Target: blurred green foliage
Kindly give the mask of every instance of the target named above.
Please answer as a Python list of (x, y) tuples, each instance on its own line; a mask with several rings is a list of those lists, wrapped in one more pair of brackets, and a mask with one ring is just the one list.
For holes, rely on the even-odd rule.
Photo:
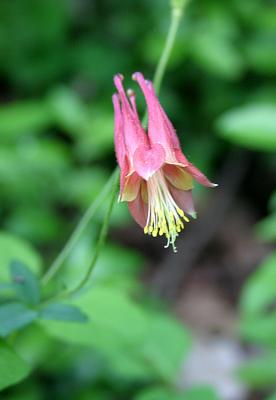
[[(0, 100), (0, 170), (2, 230), (0, 237), (0, 335), (5, 338), (0, 341), (0, 389), (22, 381), (19, 385), (8, 389), (0, 396), (5, 400), (38, 400), (48, 398), (87, 400), (129, 399), (146, 400), (216, 400), (213, 389), (201, 387), (178, 391), (176, 383), (178, 374), (190, 346), (189, 333), (159, 304), (153, 305), (139, 280), (145, 257), (137, 252), (110, 241), (106, 245), (94, 272), (92, 290), (68, 303), (56, 299), (45, 304), (38, 279), (53, 259), (73, 229), (79, 217), (103, 187), (115, 163), (113, 148), (112, 75), (123, 72), (129, 85), (131, 73), (139, 69), (151, 78), (164, 43), (169, 23), (169, 1), (125, 0), (121, 2), (74, 0), (0, 0)], [(276, 10), (271, 1), (255, 0), (203, 1), (194, 0), (189, 2), (173, 52), (162, 91), (161, 100), (177, 128), (188, 157), (208, 174), (213, 173), (219, 161), (233, 144), (247, 149), (276, 152), (276, 58), (275, 54)], [(241, 302), (241, 332), (245, 339), (261, 345), (267, 350), (265, 357), (244, 368), (240, 375), (253, 386), (267, 386), (275, 376), (275, 344), (276, 322), (274, 311), (266, 312), (276, 297), (274, 278), (275, 256), (273, 254), (246, 284)], [(105, 210), (104, 202), (91, 226), (72, 253), (50, 289), (74, 288), (82, 278), (93, 254), (95, 242)], [(257, 225), (256, 232), (264, 240), (275, 241), (275, 193), (270, 203), (271, 214)], [(126, 207), (121, 205), (115, 207), (111, 223), (115, 229), (130, 221)], [(256, 160), (268, 176), (275, 173), (275, 163), (265, 156)], [(145, 106), (138, 95), (141, 114)]]

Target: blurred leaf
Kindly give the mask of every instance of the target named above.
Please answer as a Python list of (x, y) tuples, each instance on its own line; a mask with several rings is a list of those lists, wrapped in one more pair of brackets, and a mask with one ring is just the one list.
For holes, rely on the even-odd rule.
[[(0, 46), (0, 63), (8, 79), (17, 87), (24, 88), (27, 92), (34, 89), (52, 83), (51, 81), (59, 75), (61, 68), (67, 64), (64, 45), (69, 20), (68, 5), (66, 1), (62, 0), (57, 3), (55, 0), (43, 0), (38, 2), (33, 0), (22, 0), (10, 2), (9, 0), (2, 0), (0, 12), (1, 25)], [(9, 45), (13, 42), (13, 46)]]
[(9, 280), (9, 266), (11, 262), (15, 259), (19, 260), (23, 263), (27, 265), (37, 276), (41, 269), (41, 258), (27, 242), (8, 233), (0, 232), (0, 280), (7, 281)]
[(244, 382), (248, 384), (254, 388), (265, 388), (269, 385), (273, 385), (275, 383), (276, 371), (276, 354), (270, 354), (270, 355), (248, 362), (238, 369), (238, 374), (239, 378)]
[(56, 210), (51, 208), (44, 204), (39, 204), (34, 208), (30, 203), (25, 205), (19, 206), (15, 209), (13, 211), (6, 221), (5, 226), (8, 230), (13, 232), (18, 235), (28, 239), (30, 241), (35, 244), (41, 244), (45, 245), (46, 242), (57, 240), (62, 236), (64, 237), (63, 233), (65, 234), (67, 228), (62, 219), (62, 217)]
[(48, 107), (43, 103), (39, 101), (34, 102), (27, 102), (9, 105), (0, 107), (0, 131), (1, 143), (14, 140), (21, 137), (24, 134), (29, 134), (35, 131), (36, 132), (40, 131), (46, 127), (51, 123), (51, 116)]
[(37, 312), (27, 307), (20, 303), (12, 302), (13, 303), (0, 304), (0, 336), (5, 337), (15, 331), (24, 327), (28, 325), (35, 320), (38, 314)]
[(61, 127), (63, 129), (74, 136), (78, 136), (83, 126), (86, 122), (88, 118), (88, 114), (85, 106), (75, 92), (65, 87), (57, 87), (54, 91), (50, 93), (48, 101), (53, 113), (53, 118)]
[(105, 169), (101, 167), (93, 166), (93, 168), (88, 168), (75, 170), (70, 173), (67, 180), (64, 181), (64, 196), (66, 196), (66, 202), (76, 204), (83, 208), (87, 208), (91, 203), (97, 196), (108, 179), (109, 177), (109, 172)]
[(49, 208), (49, 202), (61, 196), (61, 188), (65, 178), (70, 169), (70, 160), (68, 151), (66, 145), (60, 141), (49, 139), (44, 139), (38, 140), (32, 136), (27, 142), (21, 141), (14, 149), (10, 146), (2, 146), (0, 149), (0, 179), (2, 191), (8, 204), (21, 207), (26, 206), (27, 208), (41, 206), (47, 204)]
[(270, 33), (263, 31), (254, 35), (245, 46), (245, 53), (248, 58), (248, 62), (251, 67), (258, 72), (271, 75), (275, 75), (276, 67), (276, 55), (274, 50), (274, 46), (276, 38), (275, 32)]
[(185, 390), (185, 396), (183, 400), (219, 400), (219, 398), (214, 389), (210, 387), (206, 386), (195, 386)]
[(255, 226), (255, 230), (259, 238), (265, 241), (275, 241), (276, 239), (276, 213), (270, 215), (262, 220)]
[[(144, 263), (144, 258), (141, 254), (134, 250), (125, 248), (121, 246), (109, 243), (105, 247), (105, 248), (99, 258), (99, 262), (97, 264), (93, 273), (93, 278), (100, 282), (103, 281), (103, 282), (112, 280), (114, 283), (125, 278), (130, 277), (137, 278), (139, 273), (141, 272), (141, 267)], [(114, 263), (114, 260), (118, 260), (118, 261)]]
[(247, 280), (243, 288), (240, 300), (240, 308), (243, 315), (253, 317), (264, 311), (265, 307), (269, 307), (270, 303), (275, 302), (276, 298), (276, 254), (275, 252), (265, 259), (265, 260), (253, 274)]
[(119, 71), (126, 71), (127, 66), (129, 61), (125, 49), (122, 49), (118, 46), (113, 45), (107, 41), (91, 36), (87, 36), (86, 38), (77, 42), (72, 50), (72, 57), (71, 61), (75, 70), (92, 81), (94, 85), (102, 85), (109, 86), (109, 80), (106, 78), (113, 76)]
[(4, 291), (4, 292), (8, 290), (8, 291), (10, 290), (14, 291), (14, 285), (11, 283), (0, 283), (0, 292)]
[(266, 398), (265, 400), (276, 400), (276, 393)]
[[(132, 379), (148, 379), (153, 376), (171, 379), (179, 368), (189, 344), (188, 336), (185, 330), (169, 317), (154, 315), (136, 304), (121, 292), (113, 288), (95, 287), (73, 302), (84, 312), (89, 316), (90, 320), (87, 324), (81, 325), (69, 323), (65, 324), (49, 322), (44, 327), (51, 334), (60, 339), (68, 342), (90, 346), (103, 354), (107, 359), (114, 374)], [(160, 341), (155, 337), (156, 343), (151, 335), (156, 335), (156, 331), (160, 336)]]
[(15, 384), (25, 378), (29, 374), (30, 370), (27, 364), (8, 346), (2, 341), (0, 341), (0, 390), (1, 390), (7, 387)]
[(268, 151), (276, 151), (276, 105), (270, 104), (256, 104), (254, 105), (249, 105), (233, 110), (228, 111), (221, 116), (216, 122), (216, 126), (220, 135), (224, 138), (236, 144), (247, 148)]
[(10, 265), (11, 277), (14, 284), (15, 290), (18, 298), (24, 302), (34, 305), (39, 303), (40, 299), (40, 288), (38, 280), (35, 274), (26, 266), (22, 262), (18, 261), (12, 261)]
[(9, 397), (4, 397), (0, 400), (44, 400), (43, 389), (40, 384), (33, 379), (28, 379), (23, 382), (19, 385), (16, 385), (16, 387), (12, 388), (12, 395), (10, 392)]
[(166, 387), (149, 387), (151, 388), (144, 389), (141, 393), (136, 396), (134, 400), (186, 400), (185, 395)]
[(264, 345), (270, 347), (276, 347), (276, 314), (275, 312), (267, 316), (257, 316), (250, 318), (246, 318), (246, 317), (241, 320), (239, 329), (240, 331), (240, 335), (247, 341), (255, 343)]
[(39, 367), (44, 368), (49, 359), (52, 360), (55, 354), (55, 358), (54, 363), (57, 359), (57, 351), (60, 347), (60, 343), (56, 341), (52, 338), (37, 324), (32, 324), (17, 333), (13, 341), (13, 345), (15, 350), (22, 358), (28, 362), (32, 369)]
[(198, 63), (211, 74), (215, 74), (223, 77), (227, 79), (234, 79), (239, 77), (243, 71), (244, 65), (242, 58), (230, 40), (219, 35), (206, 32), (195, 35), (192, 46), (192, 54), (197, 63)]
[[(127, 249), (117, 245), (109, 243), (107, 243), (101, 253), (93, 273), (93, 283), (97, 284), (100, 282), (108, 283), (114, 287), (121, 288), (126, 287), (132, 282), (137, 282), (135, 278), (136, 278), (144, 261), (143, 257), (136, 251)], [(70, 288), (75, 286), (84, 276), (87, 266), (90, 261), (94, 251), (94, 239), (96, 232), (92, 230), (86, 235), (84, 235), (69, 257), (63, 269), (60, 274), (58, 274), (57, 279), (60, 283)]]
[[(189, 337), (185, 333), (182, 327), (175, 321), (167, 316), (162, 316), (156, 315), (152, 312), (148, 329), (148, 337), (141, 349), (144, 354), (145, 358), (149, 363), (153, 363), (156, 367), (155, 367), (164, 378), (173, 380), (177, 373), (183, 360), (184, 355), (187, 351), (190, 343)], [(168, 337), (170, 342), (168, 345)]]
[(186, 390), (182, 392), (178, 391), (165, 387), (151, 387), (145, 389), (135, 397), (135, 400), (218, 400), (218, 397), (212, 389), (208, 387), (196, 387)]
[(83, 125), (79, 141), (77, 143), (76, 148), (76, 152), (79, 158), (84, 161), (97, 160), (101, 157), (107, 153), (112, 151), (113, 147), (113, 113), (111, 108), (107, 111), (102, 108), (97, 108), (94, 106), (89, 112), (89, 118), (85, 124)]
[(83, 322), (87, 322), (88, 318), (87, 317), (80, 309), (75, 306), (70, 305), (61, 303), (52, 303), (42, 308), (39, 313), (39, 318), (45, 319), (46, 320), (50, 320), (67, 321), (83, 323)]

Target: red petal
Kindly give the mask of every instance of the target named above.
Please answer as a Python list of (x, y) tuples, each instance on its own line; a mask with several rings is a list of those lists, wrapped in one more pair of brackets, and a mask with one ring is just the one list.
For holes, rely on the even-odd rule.
[(184, 212), (188, 214), (194, 218), (196, 217), (196, 213), (195, 210), (192, 196), (192, 192), (191, 190), (185, 191), (175, 188), (172, 184), (168, 184), (170, 189), (171, 194), (174, 199), (176, 203)]
[(190, 162), (189, 166), (188, 166), (184, 169), (193, 176), (195, 180), (196, 180), (201, 184), (204, 186), (209, 187), (215, 187), (218, 185), (214, 183), (213, 183), (198, 169), (192, 164)]
[(148, 180), (155, 172), (161, 168), (165, 160), (165, 152), (163, 148), (160, 144), (154, 144), (150, 149), (146, 146), (141, 146), (137, 148), (134, 154), (133, 159), (133, 165), (135, 170), (140, 176), (146, 180)]
[(183, 168), (184, 166), (186, 171), (197, 181), (204, 186), (209, 187), (215, 187), (218, 185), (213, 183), (202, 173), (202, 172), (191, 163), (189, 162), (181, 151), (176, 149), (175, 152), (176, 157), (179, 162), (183, 164)]
[(139, 175), (135, 172), (134, 172), (130, 175), (125, 177), (124, 181), (124, 185), (120, 198), (121, 201), (133, 201), (137, 196), (140, 189), (141, 179)]
[(175, 135), (175, 131), (171, 132), (172, 124), (167, 122), (168, 118), (164, 117), (165, 112), (162, 108), (151, 84), (151, 83), (146, 81), (141, 73), (137, 72), (138, 73), (133, 74), (133, 79), (137, 81), (144, 95), (147, 104), (148, 114), (148, 135), (151, 145), (158, 143), (162, 145), (166, 153), (166, 159), (171, 162), (175, 161), (173, 158), (174, 154), (173, 150), (174, 146), (174, 142), (179, 144), (177, 138), (171, 136)]
[(165, 176), (169, 182), (177, 188), (183, 190), (189, 190), (193, 188), (193, 179), (191, 175), (185, 171), (185, 169), (176, 165), (170, 164), (164, 164), (163, 169)]
[(125, 144), (123, 131), (123, 127), (122, 114), (120, 104), (119, 97), (116, 93), (112, 97), (112, 99), (114, 107), (114, 136), (115, 150), (118, 163), (121, 169), (124, 167), (126, 150), (125, 148)]
[(133, 155), (138, 146), (149, 146), (148, 138), (141, 124), (136, 111), (132, 107), (126, 95), (122, 82), (123, 78), (121, 75), (117, 74), (114, 78), (114, 82), (116, 87), (118, 91), (121, 102), (122, 108), (121, 106), (122, 123), (123, 135), (125, 144), (126, 152), (130, 161), (132, 161)]
[(139, 193), (135, 200), (131, 202), (128, 203), (129, 210), (135, 221), (143, 228), (145, 227), (147, 219), (147, 206), (142, 199), (141, 193), (139, 191)]

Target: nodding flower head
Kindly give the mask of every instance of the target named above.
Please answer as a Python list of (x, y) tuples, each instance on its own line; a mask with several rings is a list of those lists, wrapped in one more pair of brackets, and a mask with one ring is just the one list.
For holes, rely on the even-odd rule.
[(194, 218), (196, 217), (192, 198), (193, 180), (197, 181), (204, 186), (211, 187), (218, 186), (209, 181), (207, 177), (192, 164), (187, 159), (182, 152), (178, 138), (171, 122), (159, 102), (154, 90), (152, 82), (145, 80), (142, 74), (138, 72), (133, 74), (133, 78), (138, 84), (145, 98), (148, 115), (148, 127), (146, 132), (142, 126), (137, 110), (134, 91), (128, 90), (126, 95), (123, 85), (123, 76), (118, 74), (113, 78), (117, 91), (112, 97), (115, 114), (115, 132), (114, 137), (117, 160), (121, 171), (119, 200), (128, 202), (129, 210), (138, 224), (143, 227), (145, 233), (155, 237), (165, 235), (167, 242), (166, 247), (171, 245), (176, 252), (175, 242), (177, 237), (189, 220), (188, 215)]

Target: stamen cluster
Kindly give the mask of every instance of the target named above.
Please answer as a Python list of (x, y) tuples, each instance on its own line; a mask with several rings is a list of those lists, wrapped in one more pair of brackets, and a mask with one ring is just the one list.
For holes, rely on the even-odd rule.
[(157, 235), (161, 236), (165, 235), (167, 239), (167, 243), (165, 247), (167, 247), (171, 244), (176, 253), (175, 241), (180, 232), (184, 229), (184, 222), (189, 222), (189, 218), (185, 215), (184, 211), (180, 208), (178, 206), (171, 195), (163, 173), (162, 171), (158, 171), (148, 180), (147, 185), (148, 211), (146, 224), (144, 228), (144, 233), (156, 237)]

